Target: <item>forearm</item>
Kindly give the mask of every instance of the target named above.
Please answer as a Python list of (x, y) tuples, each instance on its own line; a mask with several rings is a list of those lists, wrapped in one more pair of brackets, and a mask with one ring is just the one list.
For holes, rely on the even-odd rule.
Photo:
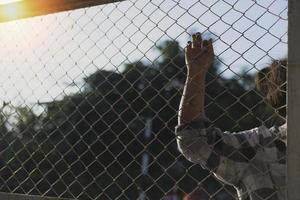
[(213, 64), (214, 53), (213, 49), (212, 40), (202, 40), (201, 34), (199, 32), (192, 35), (192, 42), (189, 41), (185, 49), (185, 56), (186, 65), (188, 73), (185, 85), (180, 104), (178, 116), (178, 123), (183, 124), (191, 122), (205, 117), (204, 107), (205, 91), (205, 80), (206, 74), (209, 68)]
[(179, 108), (178, 119), (178, 123), (181, 124), (188, 123), (195, 120), (206, 117), (205, 116), (204, 106), (205, 92), (205, 79), (206, 73), (199, 73), (196, 75), (188, 75), (186, 81), (183, 92)]

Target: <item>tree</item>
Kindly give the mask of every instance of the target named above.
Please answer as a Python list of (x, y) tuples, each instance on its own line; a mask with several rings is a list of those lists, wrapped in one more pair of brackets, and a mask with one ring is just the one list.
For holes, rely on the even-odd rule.
[[(174, 128), (177, 124), (177, 111), (186, 74), (183, 50), (177, 41), (164, 41), (157, 48), (162, 58), (152, 63), (139, 61), (132, 63), (125, 64), (123, 71), (119, 72), (99, 70), (84, 79), (85, 85), (83, 91), (67, 96), (62, 99), (44, 103), (46, 111), (43, 115), (37, 116), (27, 107), (22, 107), (15, 109), (18, 114), (16, 129), (25, 136), (16, 140), (26, 145), (18, 147), (19, 155), (28, 155), (25, 166), (32, 179), (39, 182), (34, 193), (45, 192), (49, 195), (57, 194), (67, 197), (75, 196), (80, 199), (112, 198), (125, 197), (131, 199), (137, 199), (141, 190), (146, 191), (147, 196), (152, 199), (160, 199), (177, 186), (184, 192), (191, 192), (209, 173), (197, 165), (191, 164), (179, 154), (174, 135)], [(273, 118), (274, 112), (271, 107), (266, 104), (254, 87), (252, 75), (246, 74), (242, 77), (223, 78), (219, 73), (218, 67), (219, 63), (216, 59), (209, 71), (206, 82), (206, 114), (217, 126), (224, 130), (236, 131), (254, 127)], [(203, 188), (211, 194), (221, 190), (223, 186), (210, 177), (203, 182)], [(142, 157), (146, 152), (149, 156), (148, 174), (141, 174)], [(145, 120), (150, 118), (152, 122), (152, 135), (148, 138), (144, 138)], [(222, 190), (227, 199), (234, 199), (229, 193)], [(25, 183), (23, 187), (30, 191), (30, 183)], [(4, 126), (0, 126), (3, 133), (7, 132)], [(0, 122), (6, 121), (0, 114)], [(53, 184), (50, 190), (49, 183)], [(17, 168), (22, 167), (19, 163)]]

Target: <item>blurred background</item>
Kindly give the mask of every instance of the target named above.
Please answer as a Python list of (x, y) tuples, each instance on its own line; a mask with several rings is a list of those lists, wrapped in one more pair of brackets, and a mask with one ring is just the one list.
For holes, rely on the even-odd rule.
[(287, 0), (150, 0), (130, 0), (109, 4), (14, 21), (4, 22), (0, 24), (0, 180), (0, 192), (16, 193), (69, 198), (84, 200), (95, 199), (183, 199), (189, 192), (194, 195), (193, 199), (237, 199), (234, 189), (215, 180), (211, 173), (188, 161), (178, 152), (173, 128), (177, 125), (177, 111), (186, 74), (184, 56), (184, 48), (191, 35), (196, 32), (202, 32), (205, 39), (212, 38), (216, 56), (206, 81), (206, 114), (221, 130), (236, 131), (248, 129), (264, 124), (268, 126), (278, 119), (276, 112), (270, 105), (266, 104), (254, 85), (254, 76), (257, 71), (268, 65), (275, 59), (284, 59), (287, 55)]

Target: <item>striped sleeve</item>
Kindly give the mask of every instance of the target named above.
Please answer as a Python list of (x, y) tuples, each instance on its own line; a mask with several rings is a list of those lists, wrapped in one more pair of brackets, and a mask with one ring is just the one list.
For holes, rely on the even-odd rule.
[(230, 184), (236, 184), (242, 177), (244, 171), (252, 160), (258, 156), (261, 156), (265, 159), (276, 159), (272, 157), (276, 154), (267, 151), (271, 155), (265, 156), (260, 153), (265, 151), (261, 149), (265, 147), (272, 146), (273, 135), (267, 128), (261, 127), (245, 131), (235, 133), (223, 132), (219, 129), (215, 127), (208, 121), (204, 119), (181, 125), (176, 127), (176, 137), (179, 151), (190, 161), (201, 165), (205, 168), (214, 172), (217, 177)]

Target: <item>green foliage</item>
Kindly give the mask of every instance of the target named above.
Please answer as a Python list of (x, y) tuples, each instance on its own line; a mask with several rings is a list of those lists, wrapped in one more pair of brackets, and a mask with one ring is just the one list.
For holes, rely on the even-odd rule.
[(0, 135), (2, 139), (4, 135), (5, 136), (7, 132), (8, 131), (6, 126), (7, 120), (7, 116), (3, 110), (3, 109), (4, 105), (0, 110)]
[[(147, 195), (152, 199), (160, 199), (167, 193), (173, 189), (176, 184), (186, 192), (190, 192), (208, 173), (197, 165), (192, 165), (179, 155), (174, 135), (174, 128), (177, 124), (177, 111), (185, 78), (186, 71), (183, 50), (176, 41), (166, 41), (157, 47), (162, 58), (154, 63), (137, 62), (124, 65), (124, 71), (118, 72), (99, 70), (84, 79), (86, 86), (82, 92), (45, 104), (47, 110), (45, 115), (37, 117), (28, 107), (21, 107), (16, 110), (18, 117), (17, 129), (26, 136), (26, 144), (21, 138), (15, 138), (10, 142), (15, 144), (20, 143), (15, 150), (6, 145), (5, 150), (11, 152), (10, 158), (5, 160), (0, 171), (3, 178), (7, 170), (24, 168), (28, 172), (26, 176), (38, 182), (36, 191), (30, 191), (30, 184), (24, 183), (25, 192), (36, 194), (44, 191), (48, 196), (57, 194), (67, 197), (78, 194), (78, 199), (106, 199), (105, 195), (98, 197), (99, 193), (103, 192), (112, 199), (117, 198), (120, 194), (132, 199), (137, 199), (140, 190), (148, 190)], [(236, 131), (251, 128), (273, 119), (275, 115), (273, 109), (266, 105), (261, 97), (254, 88), (252, 76), (234, 77), (227, 79), (219, 75), (218, 67), (219, 63), (216, 59), (210, 70), (206, 82), (206, 114), (219, 127), (224, 130)], [(144, 153), (150, 156), (149, 175), (141, 175), (141, 160)], [(152, 118), (152, 134), (150, 138), (145, 138), (144, 133), (145, 119)], [(220, 189), (216, 181), (208, 178), (208, 183), (204, 184), (205, 189), (213, 193)], [(6, 132), (4, 116), (0, 115), (0, 127), (2, 136)], [(24, 159), (24, 166), (16, 160), (11, 164), (10, 160), (17, 151), (17, 158)], [(16, 183), (12, 180), (5, 183), (12, 187), (16, 187)], [(75, 185), (75, 176), (80, 183)], [(53, 187), (49, 190), (49, 184), (54, 183)], [(195, 178), (190, 180), (189, 175)], [(21, 176), (17, 181), (22, 181)]]

